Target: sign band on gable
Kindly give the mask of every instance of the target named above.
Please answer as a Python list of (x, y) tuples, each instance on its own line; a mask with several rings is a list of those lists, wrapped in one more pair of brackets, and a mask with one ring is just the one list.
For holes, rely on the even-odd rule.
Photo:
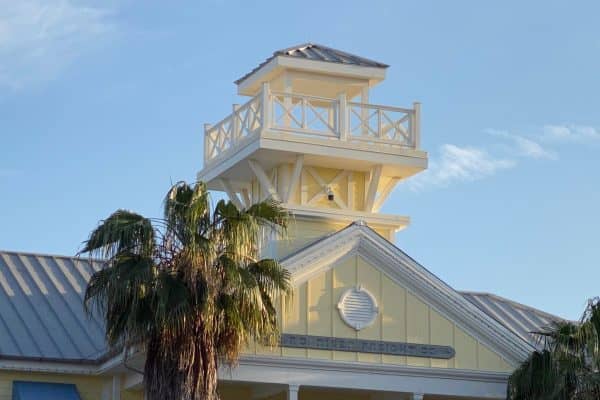
[(323, 350), (330, 350), (350, 352), (369, 353), (406, 356), (445, 359), (449, 359), (455, 356), (455, 349), (449, 346), (422, 344), (373, 340), (331, 337), (295, 334), (282, 334), (280, 340), (280, 346), (291, 348), (299, 348)]

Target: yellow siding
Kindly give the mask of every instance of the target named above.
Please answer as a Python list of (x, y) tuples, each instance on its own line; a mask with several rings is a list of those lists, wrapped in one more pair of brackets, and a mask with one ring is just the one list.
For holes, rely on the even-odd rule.
[[(360, 257), (353, 257), (356, 259), (357, 267), (357, 281), (353, 286), (359, 283), (368, 291), (373, 294), (376, 299), (380, 302), (381, 296), (381, 274), (373, 267), (367, 263)], [(359, 331), (358, 332), (358, 338), (361, 339), (377, 340), (381, 339), (381, 314), (379, 313), (373, 324)], [(359, 361), (368, 362), (382, 362), (381, 355), (377, 354), (359, 354), (358, 357)], [(335, 317), (339, 319), (339, 315), (337, 313)]]
[[(288, 238), (284, 240), (274, 240), (271, 245), (275, 251), (273, 254), (280, 258), (324, 236), (338, 231), (349, 225), (349, 223), (304, 220), (305, 219), (296, 219), (291, 221), (288, 230)], [(380, 229), (375, 226), (374, 230), (385, 238), (389, 237), (390, 233), (390, 229)]]
[[(365, 173), (355, 171), (347, 174), (332, 184), (330, 184), (343, 170), (318, 167), (313, 167), (313, 169), (321, 178), (327, 184), (329, 184), (335, 195), (345, 203), (351, 210), (362, 210), (364, 207), (364, 201)], [(305, 205), (316, 195), (324, 189), (319, 183), (305, 167), (302, 171), (297, 189), (290, 195), (289, 204)], [(280, 193), (286, 193), (288, 182), (287, 178), (293, 169), (292, 164), (284, 166), (280, 166), (278, 170), (278, 177), (277, 186)], [(327, 208), (339, 208), (335, 202), (328, 201), (326, 197), (322, 197), (311, 204), (311, 206)], [(351, 199), (348, 194), (352, 194)]]
[[(452, 346), (457, 353), (453, 359), (447, 360), (372, 354), (357, 354), (348, 352), (298, 349), (282, 349), (283, 356), (318, 358), (351, 361), (356, 361), (442, 368), (453, 368), (498, 371), (512, 371), (511, 366), (497, 354), (489, 349), (405, 288), (395, 282), (358, 256), (352, 256), (341, 261), (330, 270), (311, 279), (294, 290), (294, 295), (288, 307), (283, 310), (283, 332), (337, 337), (358, 338)], [(338, 314), (337, 303), (344, 290), (359, 284), (373, 294), (378, 303), (380, 312), (375, 322), (370, 326), (358, 332), (346, 325)]]
[[(357, 268), (356, 257), (349, 257), (339, 263), (336, 268), (332, 270), (333, 278), (333, 286), (332, 290), (333, 296), (333, 301), (340, 298), (344, 291), (355, 284)], [(356, 338), (357, 336), (356, 331), (343, 322), (340, 318), (332, 318), (332, 336), (346, 338)], [(333, 356), (334, 360), (357, 361), (357, 353), (334, 351)], [(337, 307), (333, 312), (337, 314)]]
[[(291, 299), (288, 299), (287, 304), (280, 316), (284, 321), (282, 330), (289, 333), (302, 334), (307, 334), (307, 313), (306, 309), (307, 299), (307, 284), (305, 283), (294, 289)], [(286, 348), (282, 349), (284, 356), (303, 357), (307, 357), (307, 350), (303, 349), (297, 349)]]
[[(331, 336), (332, 320), (332, 276), (332, 271), (329, 271), (315, 278), (308, 282), (307, 298), (308, 320), (308, 335)], [(308, 358), (322, 358), (331, 359), (333, 355), (331, 351), (308, 349)]]
[[(110, 396), (110, 389), (112, 382), (112, 377), (105, 377), (81, 375), (40, 373), (32, 372), (8, 372), (0, 371), (0, 400), (12, 400), (12, 389), (13, 381), (22, 381), (45, 382), (75, 384), (82, 400), (99, 400), (110, 397), (103, 397), (103, 393), (108, 396)], [(140, 391), (121, 391), (121, 400), (143, 400), (143, 393)]]

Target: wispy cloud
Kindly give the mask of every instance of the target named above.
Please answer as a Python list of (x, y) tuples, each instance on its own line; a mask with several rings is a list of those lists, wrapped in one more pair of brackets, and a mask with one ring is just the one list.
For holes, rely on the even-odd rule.
[(22, 88), (32, 83), (53, 79), (86, 48), (97, 39), (115, 31), (115, 27), (110, 17), (112, 13), (108, 10), (85, 5), (69, 0), (0, 0), (0, 90), (8, 88), (14, 90)]
[(430, 163), (429, 168), (425, 171), (408, 180), (409, 189), (416, 191), (420, 191), (431, 188), (440, 187), (446, 187), (457, 182), (472, 181), (491, 176), (501, 170), (512, 168), (517, 164), (514, 160), (502, 158), (498, 158), (488, 153), (485, 149), (476, 147), (461, 147), (450, 144), (445, 144), (440, 147), (438, 158), (434, 158)]
[(600, 129), (591, 126), (575, 125), (547, 125), (543, 127), (543, 132), (540, 139), (550, 142), (568, 142), (581, 143), (595, 141), (600, 142)]
[(407, 180), (407, 186), (410, 190), (419, 192), (430, 189), (446, 187), (463, 182), (475, 181), (493, 176), (501, 171), (516, 167), (520, 160), (530, 159), (537, 160), (558, 160), (558, 154), (540, 143), (540, 141), (532, 137), (511, 133), (507, 131), (490, 129), (483, 131), (495, 139), (485, 145), (477, 146), (460, 146), (452, 144), (444, 144), (431, 156), (429, 168), (425, 171)]
[(537, 141), (531, 138), (501, 130), (490, 129), (486, 129), (485, 132), (496, 137), (505, 139), (509, 142), (505, 146), (509, 154), (513, 156), (537, 159), (547, 159), (554, 160), (558, 158), (558, 156), (556, 152), (545, 147)]

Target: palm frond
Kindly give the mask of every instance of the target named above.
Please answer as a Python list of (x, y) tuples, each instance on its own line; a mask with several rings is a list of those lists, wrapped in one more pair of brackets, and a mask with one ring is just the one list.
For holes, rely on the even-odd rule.
[(102, 221), (97, 228), (93, 230), (80, 253), (85, 253), (109, 260), (117, 255), (121, 252), (128, 252), (147, 255), (152, 254), (154, 247), (155, 232), (151, 222), (147, 219), (140, 215), (126, 210), (117, 210), (106, 219)]

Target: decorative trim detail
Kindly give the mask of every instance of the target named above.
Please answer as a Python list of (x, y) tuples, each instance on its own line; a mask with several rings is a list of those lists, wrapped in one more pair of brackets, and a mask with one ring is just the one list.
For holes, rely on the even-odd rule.
[(355, 352), (375, 354), (381, 354), (430, 358), (443, 359), (449, 359), (455, 357), (455, 350), (449, 346), (433, 345), (412, 343), (359, 339), (318, 336), (295, 334), (282, 334), (280, 342), (281, 347), (314, 349), (319, 350), (331, 350), (349, 352)]
[(343, 293), (337, 305), (342, 320), (349, 326), (358, 331), (373, 324), (378, 314), (379, 310), (375, 297), (368, 291), (358, 284), (358, 286), (350, 288)]

